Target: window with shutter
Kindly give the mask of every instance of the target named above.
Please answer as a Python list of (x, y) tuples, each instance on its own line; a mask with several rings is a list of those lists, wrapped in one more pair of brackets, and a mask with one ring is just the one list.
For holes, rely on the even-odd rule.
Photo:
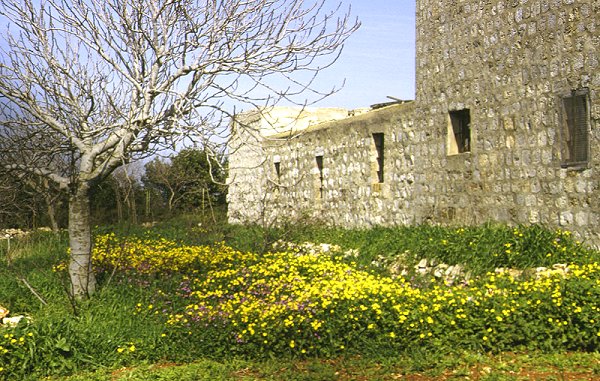
[(588, 89), (573, 90), (570, 95), (562, 98), (563, 112), (563, 148), (562, 153), (563, 155), (562, 162), (563, 167), (572, 167), (587, 166), (589, 159), (589, 110), (588, 106), (589, 98), (589, 94)]

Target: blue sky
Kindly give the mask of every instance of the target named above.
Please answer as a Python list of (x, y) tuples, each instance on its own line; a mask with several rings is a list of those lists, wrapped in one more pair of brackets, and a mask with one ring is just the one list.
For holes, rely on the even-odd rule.
[(403, 99), (414, 99), (415, 87), (415, 2), (411, 0), (344, 0), (344, 4), (351, 4), (352, 14), (358, 17), (362, 24), (361, 28), (350, 37), (339, 60), (327, 71), (322, 73), (320, 78), (323, 83), (341, 84), (345, 78), (345, 86), (337, 93), (315, 105), (322, 107), (343, 107), (351, 109), (388, 101), (387, 95)]
[(348, 40), (340, 58), (333, 66), (320, 73), (316, 85), (317, 90), (325, 90), (345, 83), (344, 87), (337, 93), (313, 105), (319, 107), (341, 107), (350, 109), (369, 106), (373, 104), (389, 101), (387, 95), (403, 99), (414, 99), (415, 87), (415, 0), (327, 0), (329, 4), (335, 5), (338, 1), (342, 1), (343, 7), (351, 6), (351, 15), (358, 18), (363, 25)]

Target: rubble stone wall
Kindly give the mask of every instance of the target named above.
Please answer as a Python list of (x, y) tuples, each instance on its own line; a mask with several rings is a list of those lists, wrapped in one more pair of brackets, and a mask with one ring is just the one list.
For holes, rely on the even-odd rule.
[[(280, 217), (293, 219), (307, 217), (314, 217), (332, 224), (354, 227), (384, 224), (402, 224), (412, 222), (412, 213), (408, 201), (411, 197), (412, 169), (412, 159), (406, 156), (406, 145), (410, 144), (414, 109), (412, 103), (384, 108), (341, 120), (320, 125), (292, 138), (287, 134), (272, 136), (264, 143), (267, 159), (265, 165), (269, 180), (267, 191), (268, 199), (264, 206), (271, 220)], [(373, 133), (384, 135), (383, 183), (379, 183), (377, 155)], [(320, 169), (316, 158), (321, 156), (322, 164)], [(279, 175), (274, 163), (278, 163)]]
[[(598, 123), (600, 116), (600, 55), (600, 2), (596, 0), (418, 0), (417, 5), (417, 68), (416, 123), (424, 133), (412, 142), (419, 166), (415, 170), (415, 193), (423, 196), (412, 200), (418, 223), (429, 220), (441, 223), (475, 224), (490, 220), (518, 223), (539, 223), (575, 231), (596, 244), (600, 243), (600, 198), (598, 164), (600, 157)], [(562, 98), (581, 88), (588, 92), (589, 144), (589, 160), (582, 166), (566, 168), (564, 148), (566, 137)], [(470, 152), (450, 155), (448, 151), (449, 110), (470, 110), (471, 126)]]
[(273, 216), (265, 214), (273, 208), (265, 208), (271, 198), (269, 184), (269, 164), (264, 145), (275, 135), (285, 132), (292, 137), (298, 135), (310, 127), (325, 122), (342, 119), (348, 117), (348, 110), (340, 108), (322, 108), (314, 109), (308, 108), (279, 107), (262, 110), (253, 110), (236, 116), (236, 122), (232, 125), (233, 135), (228, 143), (229, 158), (228, 185), (228, 220), (233, 223), (250, 223), (269, 224)]
[[(391, 106), (352, 117), (314, 126), (300, 134), (280, 133), (255, 142), (261, 147), (262, 164), (242, 181), (257, 185), (255, 197), (261, 197), (262, 204), (253, 209), (242, 202), (231, 203), (241, 193), (233, 178), (230, 194), (230, 221), (255, 221), (258, 213), (266, 220), (316, 215), (329, 223), (351, 227), (358, 226), (422, 223), (458, 224), (465, 225), (494, 221), (518, 224), (536, 223), (573, 231), (591, 244), (600, 246), (600, 197), (598, 164), (600, 159), (600, 54), (600, 0), (417, 0), (417, 74), (416, 99), (413, 103)], [(574, 165), (569, 160), (572, 134), (567, 127), (564, 99), (585, 93), (586, 143), (585, 160)], [(378, 154), (372, 134), (384, 135), (383, 182), (378, 180)], [(232, 154), (231, 164), (252, 161), (251, 157)], [(467, 139), (455, 130), (460, 123), (468, 126)], [(461, 122), (454, 125), (457, 114)]]

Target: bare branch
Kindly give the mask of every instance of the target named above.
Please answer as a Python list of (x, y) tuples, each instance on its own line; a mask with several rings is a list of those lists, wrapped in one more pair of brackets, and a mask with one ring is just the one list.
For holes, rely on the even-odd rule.
[[(70, 233), (86, 231), (85, 224), (75, 224), (79, 218), (88, 218), (89, 203), (83, 200), (94, 186), (121, 165), (186, 141), (208, 143), (225, 142), (228, 111), (236, 105), (242, 107), (271, 106), (280, 101), (304, 105), (310, 102), (305, 96), (320, 99), (336, 90), (315, 88), (317, 74), (336, 60), (345, 41), (359, 25), (338, 5), (332, 8), (326, 0), (0, 0), (0, 18), (4, 23), (0, 37), (0, 162), (14, 169), (42, 175), (70, 189), (73, 226)], [(78, 248), (74, 249), (72, 236), (72, 279), (89, 282), (84, 269), (90, 264)]]

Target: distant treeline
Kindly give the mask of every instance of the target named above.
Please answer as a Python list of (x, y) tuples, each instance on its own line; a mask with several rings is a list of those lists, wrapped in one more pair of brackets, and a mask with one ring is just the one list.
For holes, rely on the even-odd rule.
[[(156, 158), (147, 162), (136, 162), (123, 167), (104, 180), (92, 194), (91, 201), (91, 211), (95, 224), (107, 224), (128, 222), (139, 223), (173, 216), (182, 213), (213, 213), (217, 209), (222, 210), (226, 201), (226, 188), (225, 183), (227, 164), (225, 157), (202, 149), (184, 149), (165, 158)], [(55, 229), (65, 228), (68, 223), (68, 190), (62, 190), (47, 180), (33, 176), (26, 178), (7, 173), (0, 173), (0, 228), (32, 228), (46, 226)]]

